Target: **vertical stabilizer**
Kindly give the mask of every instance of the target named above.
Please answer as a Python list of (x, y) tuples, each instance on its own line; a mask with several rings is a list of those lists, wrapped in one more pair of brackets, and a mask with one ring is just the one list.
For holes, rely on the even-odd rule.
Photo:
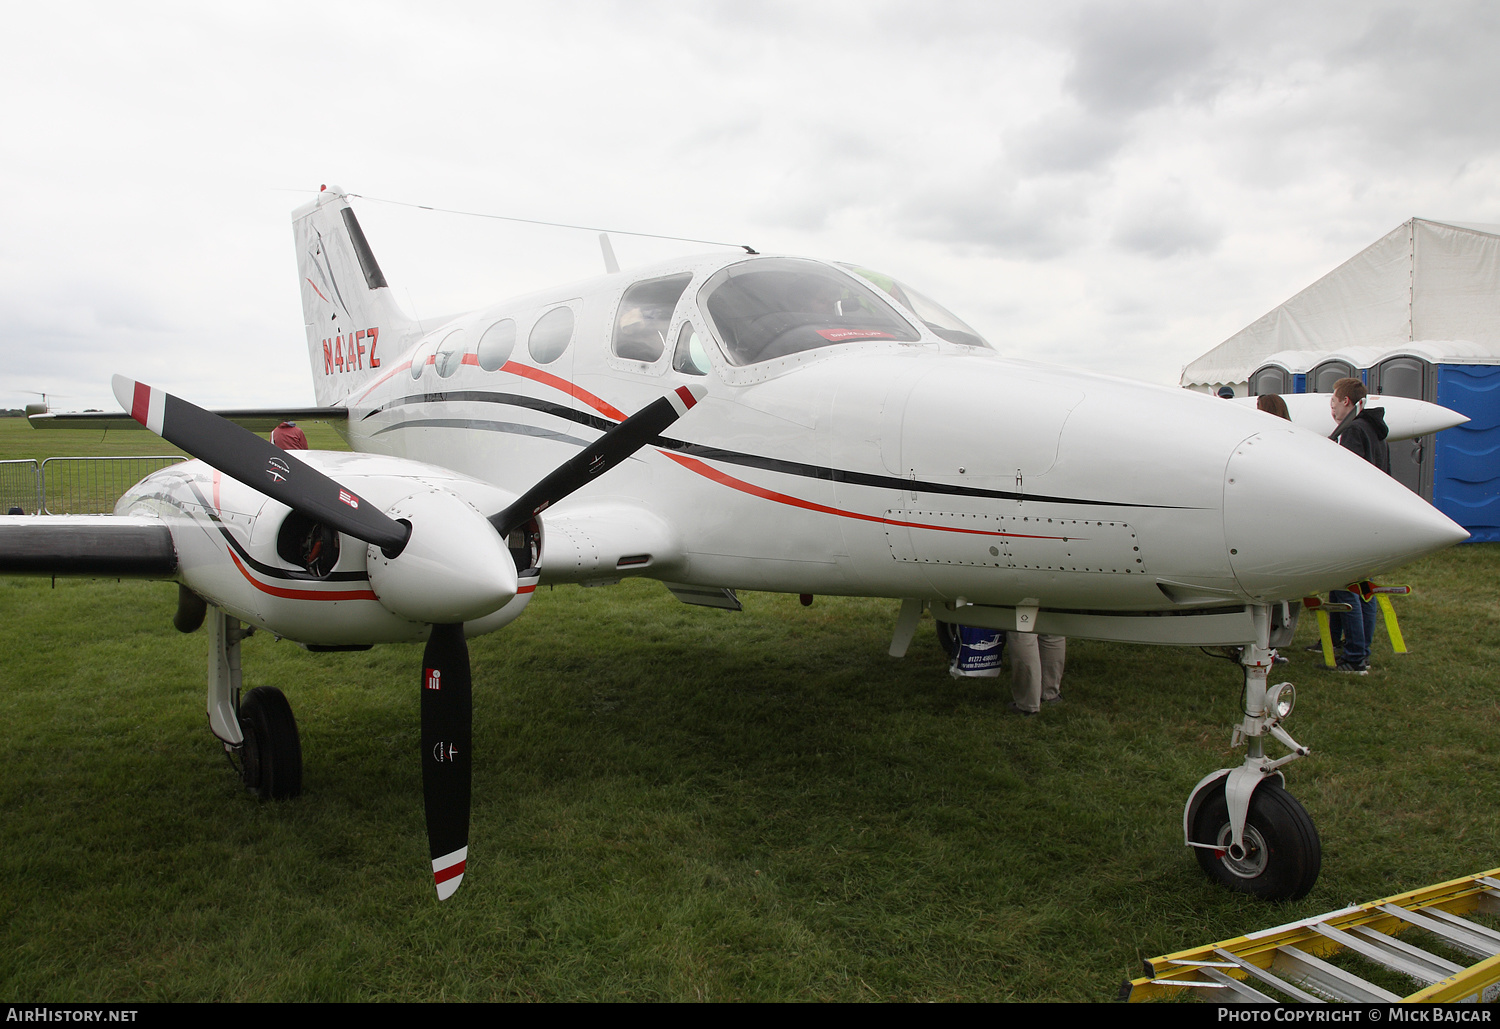
[(294, 211), (293, 217), (302, 302), (317, 403), (324, 406), (340, 403), (355, 389), (379, 375), (421, 335), (418, 325), (400, 310), (343, 190), (325, 186), (315, 201)]

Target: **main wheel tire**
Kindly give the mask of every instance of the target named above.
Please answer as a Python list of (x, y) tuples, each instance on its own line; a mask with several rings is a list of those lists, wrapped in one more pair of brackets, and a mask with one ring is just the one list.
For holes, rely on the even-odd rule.
[(273, 687), (255, 687), (242, 697), (239, 718), (244, 741), (241, 750), (241, 773), (245, 787), (256, 792), (261, 800), (291, 798), (300, 795), (302, 772), (300, 738), (290, 705), (281, 691)]
[(1321, 865), (1321, 844), (1316, 828), (1304, 808), (1283, 788), (1278, 778), (1268, 778), (1259, 785), (1251, 800), (1244, 833), (1245, 855), (1238, 860), (1228, 852), (1233, 835), (1222, 781), (1215, 786), (1213, 795), (1205, 799), (1194, 819), (1192, 833), (1193, 842), (1215, 844), (1215, 849), (1193, 848), (1201, 868), (1211, 878), (1230, 889), (1272, 901), (1296, 900), (1306, 895), (1317, 881)]
[(950, 661), (956, 656), (959, 650), (959, 625), (938, 621), (935, 623), (938, 641)]

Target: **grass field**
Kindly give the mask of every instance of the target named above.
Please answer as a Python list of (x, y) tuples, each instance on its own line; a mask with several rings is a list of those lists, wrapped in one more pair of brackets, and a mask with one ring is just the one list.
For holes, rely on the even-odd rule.
[[(1315, 753), (1287, 768), (1289, 784), (1323, 834), (1323, 878), (1304, 901), (1272, 907), (1212, 886), (1181, 842), (1181, 803), (1203, 773), (1239, 760), (1227, 745), (1240, 689), (1237, 668), (1194, 651), (1070, 642), (1064, 704), (1025, 721), (1005, 713), (1006, 689), (950, 679), (928, 622), (905, 660), (886, 657), (895, 602), (746, 594), (741, 614), (682, 606), (654, 582), (540, 591), (525, 618), (473, 643), (476, 765), (470, 873), (452, 901), (436, 903), (428, 876), (417, 752), (419, 646), (319, 656), (259, 634), (244, 643), (245, 685), (280, 685), (297, 711), (307, 768), (302, 798), (260, 805), (240, 789), (203, 719), (206, 640), (170, 628), (176, 589), (164, 584), (0, 579), (0, 996), (10, 1000), (1109, 1000), (1144, 958), (1500, 865), (1500, 690), (1500, 546), (1462, 546), (1407, 570), (1417, 594), (1397, 601), (1412, 654), (1393, 656), (1382, 632), (1367, 679), (1319, 672), (1299, 647), (1313, 638), (1306, 618), (1289, 672), (1300, 698), (1288, 728)], [(0, 457), (51, 456), (70, 438), (0, 421)], [(123, 452), (150, 453), (143, 432)]]

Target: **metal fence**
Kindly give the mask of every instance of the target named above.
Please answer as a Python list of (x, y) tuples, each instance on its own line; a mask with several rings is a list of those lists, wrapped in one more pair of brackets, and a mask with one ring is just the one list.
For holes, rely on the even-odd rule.
[(118, 498), (130, 487), (149, 473), (187, 459), (173, 456), (140, 456), (136, 457), (59, 457), (46, 459), (41, 464), (39, 476), (43, 510), (48, 514), (78, 514), (111, 513)]
[(42, 475), (36, 460), (0, 460), (0, 513), (11, 513), (18, 508), (22, 514), (37, 514), (43, 509)]

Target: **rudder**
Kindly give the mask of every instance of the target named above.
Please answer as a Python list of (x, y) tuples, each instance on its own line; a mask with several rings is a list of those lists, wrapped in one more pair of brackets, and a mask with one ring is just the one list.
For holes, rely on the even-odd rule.
[(342, 189), (324, 186), (316, 200), (294, 211), (293, 218), (303, 310), (317, 404), (325, 406), (339, 403), (361, 385), (381, 374), (421, 334), (417, 323), (400, 310)]

